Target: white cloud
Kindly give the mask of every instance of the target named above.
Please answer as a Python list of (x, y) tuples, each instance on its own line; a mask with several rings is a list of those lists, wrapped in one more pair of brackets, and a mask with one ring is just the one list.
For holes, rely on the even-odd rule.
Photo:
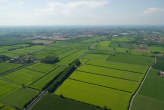
[(157, 13), (162, 12), (164, 12), (164, 9), (162, 8), (149, 8), (145, 10), (144, 13), (146, 15)]
[[(53, 15), (58, 14), (67, 15), (76, 14), (73, 12), (77, 11), (86, 10), (94, 9), (98, 8), (103, 7), (108, 4), (109, 4), (109, 0), (93, 0), (95, 1), (91, 0), (92, 1), (86, 0), (81, 0), (83, 1), (79, 1), (65, 2), (67, 3), (63, 2), (52, 2), (48, 3), (48, 7), (43, 9), (36, 9), (35, 12), (36, 15)], [(81, 14), (80, 12), (79, 14)]]
[(34, 12), (34, 17), (39, 20), (37, 22), (50, 24), (54, 24), (61, 25), (59, 24), (66, 25), (71, 25), (78, 24), (76, 25), (87, 24), (101, 24), (108, 20), (108, 19), (110, 15), (110, 10), (106, 10), (105, 7), (110, 4), (110, 0), (76, 0), (78, 1), (60, 2), (51, 2), (47, 4), (47, 8), (37, 9)]

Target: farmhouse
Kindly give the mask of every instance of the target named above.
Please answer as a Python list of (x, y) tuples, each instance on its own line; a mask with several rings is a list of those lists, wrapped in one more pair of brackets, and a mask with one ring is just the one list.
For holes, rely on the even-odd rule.
[(160, 71), (160, 76), (163, 77), (164, 77), (164, 72)]

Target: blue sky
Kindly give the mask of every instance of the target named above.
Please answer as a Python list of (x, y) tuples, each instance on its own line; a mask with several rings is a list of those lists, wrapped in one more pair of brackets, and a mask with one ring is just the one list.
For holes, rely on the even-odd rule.
[(164, 20), (164, 0), (0, 0), (0, 25), (164, 25), (163, 18)]

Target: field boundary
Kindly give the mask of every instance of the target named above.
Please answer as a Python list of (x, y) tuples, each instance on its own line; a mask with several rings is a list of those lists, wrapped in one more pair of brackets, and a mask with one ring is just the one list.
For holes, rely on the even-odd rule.
[(123, 71), (131, 72), (131, 73), (144, 74), (144, 73), (132, 71), (128, 70), (124, 70), (116, 68), (104, 66), (97, 65), (88, 63), (85, 65), (88, 65), (100, 67), (109, 69), (113, 69)]
[(145, 80), (150, 72), (150, 71), (152, 67), (151, 65), (147, 70), (143, 79), (136, 90), (131, 97), (129, 101), (129, 104), (127, 110), (131, 110), (133, 102), (134, 102), (134, 99), (141, 89), (141, 88), (143, 85)]
[(27, 66), (31, 65), (32, 64), (27, 65), (25, 64), (23, 65), (22, 65), (16, 68), (12, 69), (9, 70), (1, 73), (0, 76), (0, 77), (3, 76), (7, 75), (11, 73), (22, 69), (26, 67)]
[(32, 85), (40, 80), (45, 77), (49, 74), (54, 71), (59, 67), (61, 66), (56, 66), (56, 67), (47, 73), (40, 77), (36, 80), (34, 81), (30, 84), (28, 86)]
[(104, 76), (113, 78), (118, 79), (125, 80), (133, 82), (138, 82), (140, 81), (128, 79), (115, 76), (107, 75), (96, 73), (89, 72), (85, 71), (82, 71), (77, 69), (76, 71), (82, 72), (90, 74), (92, 74), (100, 76)]
[(129, 91), (128, 91), (115, 88), (107, 86), (105, 86), (101, 85), (88, 82), (79, 80), (73, 78), (69, 78), (67, 79), (73, 80), (79, 82), (85, 83), (88, 84), (102, 87), (115, 90), (118, 91), (129, 93), (133, 93)]

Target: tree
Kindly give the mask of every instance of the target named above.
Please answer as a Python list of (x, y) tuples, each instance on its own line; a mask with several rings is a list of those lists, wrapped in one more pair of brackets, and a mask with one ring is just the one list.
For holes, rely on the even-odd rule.
[(59, 58), (55, 56), (49, 56), (45, 57), (45, 58), (41, 60), (41, 62), (49, 64), (53, 64), (59, 61)]

